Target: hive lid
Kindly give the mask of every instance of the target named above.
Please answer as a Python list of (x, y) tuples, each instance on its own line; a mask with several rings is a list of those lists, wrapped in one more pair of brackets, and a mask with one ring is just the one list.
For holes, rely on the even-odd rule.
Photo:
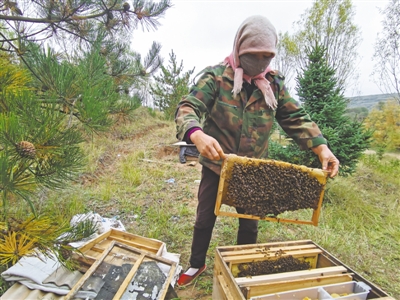
[[(221, 172), (215, 210), (215, 215), (223, 215), (243, 218), (303, 224), (311, 224), (317, 226), (325, 188), (328, 172), (322, 170), (275, 160), (248, 158), (230, 154), (223, 162)], [(312, 209), (312, 215), (311, 220), (302, 220), (298, 217), (292, 218), (279, 217), (285, 211), (295, 211), (308, 208)], [(246, 208), (245, 213), (240, 214), (221, 210), (222, 204), (235, 207)]]

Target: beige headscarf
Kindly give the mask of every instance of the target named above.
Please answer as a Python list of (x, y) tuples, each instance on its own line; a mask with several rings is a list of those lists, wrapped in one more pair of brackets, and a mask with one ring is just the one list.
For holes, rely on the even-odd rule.
[(234, 86), (232, 92), (235, 96), (242, 90), (243, 79), (250, 83), (253, 79), (256, 86), (262, 91), (267, 105), (273, 109), (277, 107), (277, 102), (270, 86), (270, 82), (265, 78), (265, 74), (272, 70), (269, 66), (265, 71), (255, 76), (251, 77), (245, 74), (240, 66), (239, 56), (246, 53), (263, 52), (267, 52), (272, 53), (275, 57), (277, 41), (278, 41), (276, 30), (270, 21), (266, 18), (262, 16), (256, 15), (248, 18), (243, 22), (237, 31), (232, 52), (224, 61), (225, 63), (230, 65), (234, 70)]

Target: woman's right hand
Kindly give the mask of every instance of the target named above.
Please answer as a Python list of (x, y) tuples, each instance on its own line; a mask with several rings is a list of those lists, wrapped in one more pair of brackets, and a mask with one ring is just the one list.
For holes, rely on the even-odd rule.
[(197, 149), (202, 156), (206, 157), (211, 160), (217, 160), (224, 159), (226, 156), (223, 151), (220, 145), (216, 139), (206, 134), (201, 130), (197, 130), (190, 135), (190, 140), (195, 144)]

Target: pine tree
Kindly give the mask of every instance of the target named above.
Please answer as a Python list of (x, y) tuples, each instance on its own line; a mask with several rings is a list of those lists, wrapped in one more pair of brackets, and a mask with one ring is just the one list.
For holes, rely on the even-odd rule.
[(155, 104), (164, 114), (167, 119), (173, 119), (177, 105), (183, 96), (189, 92), (189, 83), (190, 77), (194, 71), (194, 69), (183, 73), (183, 61), (178, 65), (175, 54), (171, 50), (169, 61), (170, 65), (166, 67), (161, 65), (161, 75), (157, 76), (157, 75), (154, 76), (155, 84), (151, 85), (150, 92), (154, 99)]
[[(370, 144), (371, 132), (365, 130), (361, 122), (351, 120), (346, 114), (347, 101), (344, 96), (341, 88), (335, 75), (335, 70), (328, 65), (326, 58), (326, 49), (318, 44), (312, 48), (307, 50), (307, 55), (308, 59), (307, 64), (302, 73), (296, 79), (297, 85), (296, 89), (300, 100), (313, 121), (316, 122), (325, 138), (328, 140), (328, 145), (332, 151), (339, 160), (341, 165), (340, 172), (341, 175), (351, 175), (355, 170), (357, 161), (363, 152), (367, 149)], [(296, 144), (293, 142), (285, 149), (276, 144), (272, 145), (270, 153), (273, 158), (288, 161), (294, 163), (316, 168), (320, 168), (321, 164), (317, 156), (311, 151), (301, 151)]]
[(30, 51), (25, 47), (27, 43), (45, 40), (56, 43), (57, 47), (64, 44), (70, 49), (74, 45), (78, 44), (87, 45), (94, 42), (98, 35), (106, 31), (114, 39), (118, 39), (122, 33), (130, 33), (139, 26), (148, 29), (156, 29), (160, 24), (159, 20), (172, 5), (170, 0), (153, 1), (149, 0), (136, 0), (132, 1), (118, 0), (111, 1), (93, 0), (60, 1), (48, 0), (41, 1), (19, 1), (24, 6), (18, 7), (18, 2), (8, 1), (1, 1), (0, 20), (5, 20), (2, 24), (2, 33), (9, 30), (10, 34), (0, 34), (0, 50), (16, 52), (19, 56)]
[[(2, 216), (1, 221), (7, 221), (9, 206), (9, 202), (21, 199), (25, 200), (34, 214), (35, 210), (32, 198), (40, 187), (59, 188), (63, 187), (66, 181), (72, 178), (82, 166), (83, 155), (79, 146), (83, 140), (82, 135), (74, 126), (66, 126), (65, 115), (61, 110), (61, 106), (50, 98), (46, 101), (40, 101), (31, 86), (28, 85), (31, 81), (28, 75), (21, 72), (19, 67), (4, 59), (1, 64), (8, 71), (0, 74), (0, 82), (5, 83), (0, 85), (0, 193), (2, 201)], [(10, 89), (11, 82), (15, 84)], [(20, 82), (17, 86), (15, 82)]]
[[(148, 80), (150, 74), (156, 71), (161, 63), (159, 55), (160, 45), (154, 43), (143, 62), (139, 55), (129, 50), (130, 33), (139, 25), (157, 29), (159, 19), (171, 5), (169, 0), (157, 1), (134, 1), (131, 6), (128, 2), (118, 1), (107, 3), (95, 0), (90, 3), (84, 0), (72, 2), (46, 0), (42, 2), (33, 1), (26, 5), (27, 11), (20, 11), (14, 2), (9, 1), (1, 8), (0, 19), (4, 20), (0, 41), (0, 118), (0, 264), (14, 264), (22, 255), (34, 255), (39, 252), (46, 254), (53, 251), (63, 264), (72, 250), (68, 243), (69, 238), (82, 237), (82, 230), (54, 222), (50, 217), (42, 216), (37, 212), (38, 194), (47, 189), (60, 190), (68, 186), (68, 182), (75, 178), (85, 165), (81, 143), (95, 132), (106, 131), (113, 122), (112, 114), (126, 114), (142, 103), (136, 95), (131, 96), (141, 80)], [(57, 51), (40, 46), (35, 40), (39, 37), (47, 40), (47, 47), (57, 39)], [(58, 237), (64, 232), (74, 233), (62, 242)], [(39, 224), (48, 230), (38, 232)], [(26, 26), (34, 22), (36, 26)]]
[(66, 254), (74, 250), (66, 243), (62, 244), (58, 237), (63, 233), (72, 231), (68, 223), (60, 224), (49, 217), (36, 215), (35, 207), (37, 194), (45, 188), (56, 189), (61, 189), (65, 187), (67, 181), (72, 179), (81, 169), (83, 165), (83, 153), (79, 145), (83, 140), (82, 135), (75, 125), (67, 126), (65, 114), (59, 109), (63, 106), (55, 101), (50, 101), (57, 98), (45, 98), (49, 101), (42, 101), (33, 87), (33, 81), (29, 73), (19, 66), (13, 63), (11, 57), (3, 53), (0, 57), (0, 123), (0, 243), (0, 266), (14, 264), (24, 255), (35, 255), (39, 253), (47, 255), (51, 252), (55, 253), (62, 263), (68, 265)]

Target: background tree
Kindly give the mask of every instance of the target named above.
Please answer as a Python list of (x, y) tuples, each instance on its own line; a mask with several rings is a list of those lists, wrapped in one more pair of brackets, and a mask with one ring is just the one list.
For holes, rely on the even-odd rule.
[[(276, 54), (272, 62), (274, 68), (278, 70), (285, 76), (286, 82), (291, 82), (296, 74), (296, 58), (298, 55), (297, 51), (300, 51), (293, 39), (288, 32), (284, 33), (280, 32), (278, 38), (278, 42)], [(290, 84), (289, 87), (290, 90)]]
[(383, 93), (394, 93), (396, 101), (400, 104), (400, 0), (391, 0), (385, 9), (380, 12), (383, 14), (383, 22), (382, 20), (383, 30), (379, 34), (376, 41), (374, 55), (372, 59), (375, 61), (375, 67), (372, 74)]
[[(345, 115), (346, 111), (347, 101), (343, 95), (342, 89), (339, 85), (333, 68), (328, 65), (326, 55), (326, 49), (321, 46), (317, 45), (305, 51), (308, 56), (308, 62), (302, 74), (296, 78), (297, 84), (296, 88), (300, 101), (304, 103), (304, 108), (310, 115), (312, 120), (316, 122), (325, 138), (327, 138), (330, 148), (335, 155), (339, 160), (341, 165), (340, 174), (345, 175), (352, 174), (355, 170), (357, 161), (361, 155), (368, 147), (370, 142), (371, 133), (363, 128), (362, 123), (352, 120)], [(301, 151), (296, 143), (292, 142), (285, 148), (277, 143), (272, 143), (270, 154), (272, 158), (316, 168), (321, 167), (318, 157), (311, 151)]]
[(383, 103), (376, 108), (371, 111), (365, 121), (365, 126), (373, 131), (373, 141), (372, 146), (377, 149), (386, 150), (400, 150), (400, 104), (399, 106), (396, 99)]
[(354, 24), (353, 19), (355, 14), (351, 0), (319, 0), (314, 2), (312, 7), (305, 12), (297, 23), (298, 28), (293, 37), (295, 44), (299, 47), (297, 51), (298, 55), (296, 60), (299, 71), (306, 66), (308, 59), (305, 54), (307, 48), (311, 48), (318, 43), (326, 48), (326, 58), (329, 65), (335, 70), (337, 79), (338, 86), (344, 90), (357, 80), (358, 73), (355, 67), (358, 55), (357, 48), (361, 41), (360, 32), (359, 27)]
[(177, 105), (184, 95), (188, 94), (190, 77), (194, 73), (194, 68), (186, 72), (183, 72), (183, 61), (178, 65), (175, 54), (171, 50), (169, 61), (170, 65), (166, 67), (161, 66), (161, 74), (154, 76), (155, 83), (150, 86), (150, 94), (152, 95), (155, 105), (163, 111), (167, 119), (173, 119)]

